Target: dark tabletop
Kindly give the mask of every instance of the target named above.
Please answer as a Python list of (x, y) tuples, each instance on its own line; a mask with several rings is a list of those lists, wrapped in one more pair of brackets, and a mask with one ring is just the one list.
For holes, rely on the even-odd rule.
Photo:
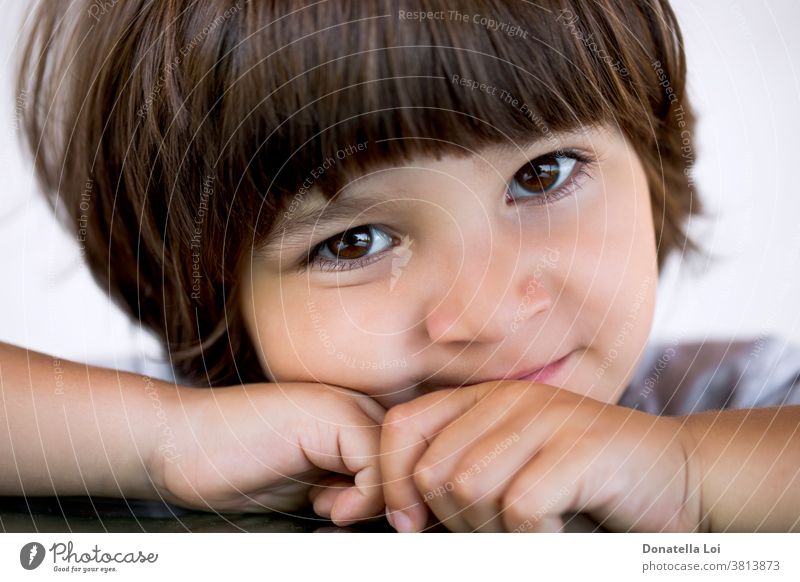
[[(285, 514), (278, 513), (260, 514), (221, 514), (187, 510), (161, 502), (87, 497), (44, 497), (38, 498), (0, 497), (0, 531), (8, 533), (37, 533), (156, 532), (172, 533), (183, 532), (262, 532), (266, 533), (353, 532), (371, 532), (388, 533), (394, 531), (385, 519), (381, 518), (346, 527), (340, 527), (311, 513)], [(583, 514), (564, 515), (567, 532), (606, 531)], [(441, 526), (433, 526), (428, 531), (447, 531)]]

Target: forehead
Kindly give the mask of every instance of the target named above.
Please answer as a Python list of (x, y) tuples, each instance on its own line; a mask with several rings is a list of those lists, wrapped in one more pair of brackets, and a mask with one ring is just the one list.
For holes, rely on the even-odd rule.
[[(397, 181), (396, 170), (431, 170), (444, 173), (467, 169), (482, 173), (494, 171), (513, 160), (527, 160), (526, 152), (536, 141), (527, 144), (519, 145), (506, 144), (489, 146), (473, 151), (464, 149), (457, 155), (450, 154), (438, 155), (419, 153), (404, 161), (375, 163), (360, 169), (351, 169), (341, 181), (343, 186), (335, 192), (326, 192), (317, 184), (301, 189), (287, 200), (283, 210), (276, 215), (273, 231), (285, 235), (289, 232), (313, 227), (320, 222), (349, 217), (355, 217), (377, 207), (386, 210), (386, 205), (399, 198), (412, 195), (405, 181)], [(387, 185), (383, 183), (388, 181), (391, 192), (387, 192)], [(319, 171), (324, 172), (324, 167), (320, 166)]]

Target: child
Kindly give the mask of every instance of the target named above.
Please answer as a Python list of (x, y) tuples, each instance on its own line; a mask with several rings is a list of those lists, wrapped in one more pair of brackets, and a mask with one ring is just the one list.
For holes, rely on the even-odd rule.
[(316, 513), (346, 525), (384, 512), (399, 531), (421, 531), (432, 518), (454, 531), (559, 531), (564, 513), (582, 510), (615, 531), (797, 530), (800, 494), (797, 484), (799, 408), (794, 406), (662, 416), (621, 406), (650, 334), (659, 270), (671, 252), (699, 250), (683, 231), (684, 220), (701, 210), (691, 188), (693, 114), (685, 95), (685, 64), (678, 24), (666, 0), (634, 3), (465, 1), (322, 2), (307, 7), (280, 1), (208, 0), (191, 2), (80, 3), (40, 5), (19, 80), (34, 98), (24, 125), (41, 183), (81, 238), (92, 273), (126, 310), (158, 334), (186, 387), (64, 363), (61, 393), (52, 392), (52, 369), (46, 357), (7, 347), (0, 354), (13, 399), (7, 400), (2, 458), (16, 460), (19, 476), (3, 476), (4, 493), (90, 493), (166, 500), (187, 507), (221, 511), (290, 511), (311, 502)]

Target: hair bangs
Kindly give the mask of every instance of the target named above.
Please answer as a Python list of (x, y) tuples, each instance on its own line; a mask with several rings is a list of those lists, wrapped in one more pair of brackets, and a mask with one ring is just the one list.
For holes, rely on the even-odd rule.
[[(314, 186), (330, 198), (353, 178), (378, 168), (404, 164), (419, 156), (465, 156), (487, 146), (502, 144), (519, 148), (541, 139), (557, 144), (555, 134), (606, 121), (614, 115), (602, 99), (602, 75), (586, 59), (583, 49), (558, 30), (557, 9), (520, 2), (460, 2), (458, 12), (428, 0), (413, 2), (374, 2), (367, 7), (350, 3), (321, 3), (266, 22), (255, 14), (242, 20), (253, 27), (237, 50), (240, 69), (226, 99), (232, 110), (248, 113), (230, 132), (241, 149), (235, 157), (247, 166), (238, 170), (257, 191), (269, 198), (271, 208), (280, 207), (290, 195)], [(247, 9), (258, 12), (260, 3), (252, 3)], [(480, 15), (491, 16), (493, 25), (483, 21)], [(269, 227), (269, 215), (264, 215), (262, 227)]]

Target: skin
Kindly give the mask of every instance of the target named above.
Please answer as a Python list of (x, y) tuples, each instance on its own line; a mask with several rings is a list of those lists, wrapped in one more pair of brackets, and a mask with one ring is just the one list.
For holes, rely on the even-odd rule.
[[(284, 245), (277, 254), (254, 258), (246, 275), (242, 302), (248, 329), (260, 349), (264, 368), (275, 382), (318, 382), (349, 388), (370, 396), (393, 413), (385, 427), (381, 466), (391, 478), (385, 490), (390, 508), (407, 510), (415, 530), (424, 525), (423, 493), (437, 488), (438, 480), (420, 476), (416, 486), (406, 478), (413, 472), (413, 444), (402, 440), (408, 433), (400, 405), (441, 390), (440, 385), (482, 384), (535, 369), (570, 353), (565, 365), (548, 384), (603, 403), (616, 403), (634, 371), (651, 327), (657, 278), (656, 248), (647, 183), (641, 163), (628, 143), (617, 132), (591, 127), (583, 132), (558, 136), (558, 148), (578, 150), (597, 161), (584, 167), (574, 166), (565, 197), (544, 205), (508, 201), (504, 196), (507, 183), (527, 161), (554, 150), (552, 140), (529, 145), (509, 155), (489, 148), (464, 158), (420, 159), (406, 166), (386, 168), (349, 183), (345, 194), (354, 198), (375, 193), (402, 201), (391, 206), (378, 202), (368, 220), (356, 214), (345, 225), (320, 223), (315, 232), (307, 232), (304, 245)], [(386, 226), (401, 242), (400, 248), (363, 268), (325, 272), (317, 268), (297, 272), (296, 257), (319, 241), (366, 222)], [(504, 432), (502, 413), (494, 410), (480, 431), (456, 437), (457, 453), (444, 455), (453, 462), (468, 446), (479, 446), (491, 431)], [(520, 431), (526, 430), (541, 403), (520, 402)], [(441, 409), (463, 410), (459, 391), (441, 401)], [(440, 517), (447, 513), (438, 496), (428, 505)], [(481, 525), (461, 520), (447, 524), (457, 530)], [(392, 260), (408, 256), (399, 274), (392, 272)], [(380, 370), (379, 363), (404, 363)], [(422, 408), (417, 416), (434, 413)]]
[[(559, 141), (564, 148), (576, 148), (600, 159), (571, 195), (548, 205), (510, 204), (504, 198), (505, 185), (525, 162), (555, 149), (548, 141), (509, 154), (482, 150), (465, 159), (419, 160), (406, 167), (388, 168), (352, 182), (345, 190), (353, 198), (377, 192), (385, 199), (401, 199), (397, 205), (379, 204), (369, 222), (390, 226), (396, 236), (412, 241), (407, 249), (390, 253), (363, 269), (325, 273), (318, 269), (297, 273), (291, 262), (312, 244), (367, 221), (355, 214), (345, 227), (321, 223), (315, 232), (308, 232), (302, 247), (281, 249), (281, 256), (267, 260), (255, 256), (246, 275), (242, 298), (244, 319), (268, 374), (274, 381), (312, 381), (347, 387), (371, 396), (386, 408), (412, 400), (438, 385), (472, 384), (535, 369), (572, 352), (566, 366), (551, 384), (605, 402), (617, 402), (633, 373), (651, 328), (657, 279), (656, 250), (648, 187), (639, 158), (620, 135), (595, 129)], [(402, 265), (392, 288), (392, 263)]]
[[(319, 512), (343, 522), (384, 511), (377, 461), (383, 409), (370, 398), (352, 391), (331, 389), (318, 383), (256, 384), (207, 390), (178, 386), (145, 376), (66, 361), (0, 342), (0, 465), (13, 469), (0, 472), (0, 495), (117, 497), (162, 500), (193, 509), (228, 512), (294, 511), (312, 501)], [(333, 489), (329, 486), (340, 482), (354, 475), (357, 486)]]

